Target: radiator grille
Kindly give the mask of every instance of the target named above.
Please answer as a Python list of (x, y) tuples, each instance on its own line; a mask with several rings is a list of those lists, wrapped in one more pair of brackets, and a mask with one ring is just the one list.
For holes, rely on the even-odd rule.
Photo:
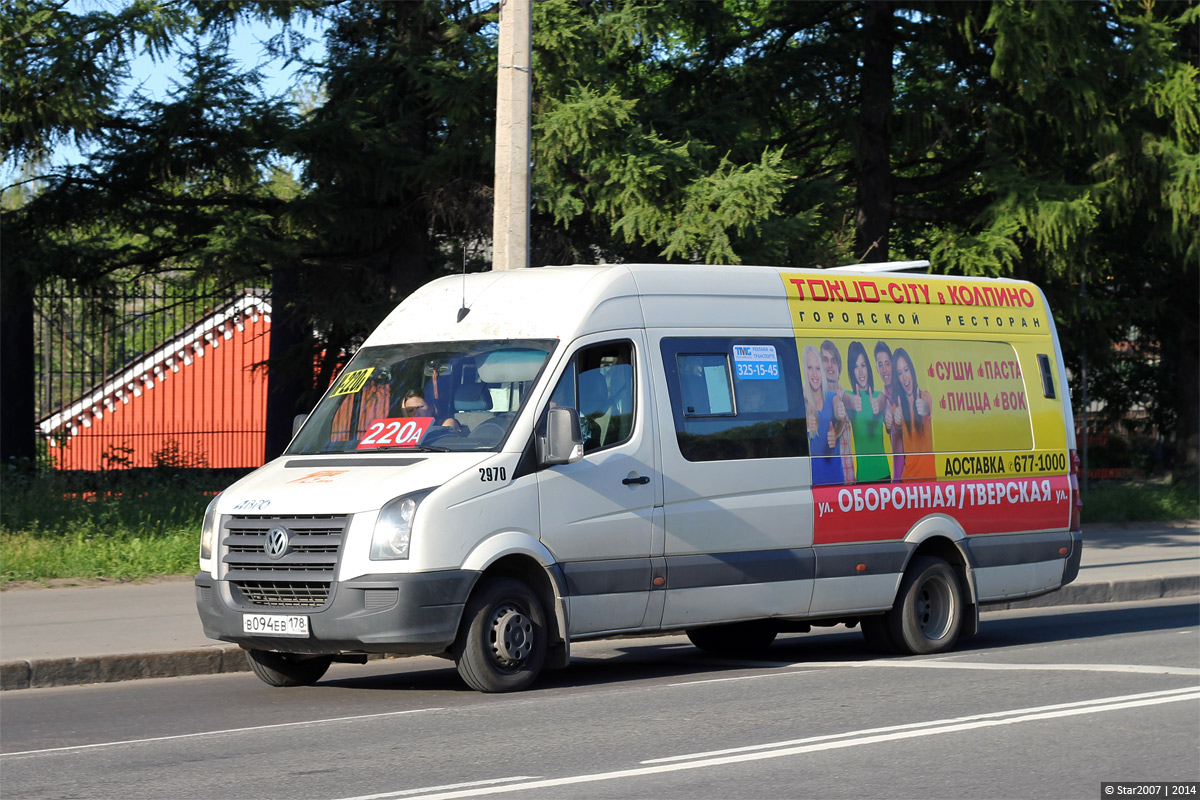
[(256, 605), (283, 607), (318, 607), (327, 602), (329, 595), (329, 583), (290, 583), (274, 581), (241, 581), (237, 584), (243, 598)]
[[(319, 607), (328, 602), (345, 530), (349, 522), (349, 515), (297, 515), (293, 516), (227, 515), (222, 518), (222, 577), (230, 583), (235, 599), (250, 605), (274, 607)], [(288, 546), (284, 553), (275, 557), (267, 552), (268, 535), (275, 529), (286, 529)]]

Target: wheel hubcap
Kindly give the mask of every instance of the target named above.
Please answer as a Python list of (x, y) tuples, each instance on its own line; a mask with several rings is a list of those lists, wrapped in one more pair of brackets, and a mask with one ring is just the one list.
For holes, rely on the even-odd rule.
[(533, 626), (531, 620), (517, 608), (506, 606), (497, 610), (493, 620), (493, 651), (497, 661), (503, 666), (509, 667), (518, 665), (528, 657), (532, 651), (533, 641)]
[(945, 636), (949, 631), (953, 613), (953, 600), (950, 590), (945, 581), (938, 577), (927, 581), (921, 586), (916, 598), (916, 618), (922, 633), (931, 640), (936, 640)]

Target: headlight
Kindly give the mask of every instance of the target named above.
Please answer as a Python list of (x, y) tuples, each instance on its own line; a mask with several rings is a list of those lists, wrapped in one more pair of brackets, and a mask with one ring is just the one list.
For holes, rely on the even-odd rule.
[(216, 535), (216, 527), (217, 521), (216, 506), (220, 496), (219, 493), (208, 505), (204, 513), (201, 532), (200, 553), (199, 558), (203, 561), (211, 559)]
[(375, 524), (370, 554), (370, 560), (395, 560), (408, 558), (413, 521), (419, 502), (432, 490), (427, 490), (394, 499), (382, 507)]

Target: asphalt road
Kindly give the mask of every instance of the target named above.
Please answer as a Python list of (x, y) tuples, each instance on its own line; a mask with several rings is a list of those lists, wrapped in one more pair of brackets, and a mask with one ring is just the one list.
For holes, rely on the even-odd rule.
[(1102, 781), (1200, 781), (1200, 603), (1188, 598), (1124, 604), (1021, 610), (987, 614), (981, 632), (946, 657), (879, 660), (868, 655), (856, 630), (782, 637), (762, 660), (740, 662), (703, 656), (679, 636), (580, 644), (571, 668), (547, 675), (535, 689), (518, 695), (481, 695), (465, 689), (450, 664), (432, 657), (336, 666), (317, 687), (274, 690), (246, 673), (10, 692), (0, 699), (0, 794), (16, 798), (411, 798), (491, 796), (529, 798), (920, 798), (1101, 797)]

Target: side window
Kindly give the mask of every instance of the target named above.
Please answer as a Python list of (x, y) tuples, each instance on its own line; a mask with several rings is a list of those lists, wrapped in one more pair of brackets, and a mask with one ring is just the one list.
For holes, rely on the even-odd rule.
[(552, 393), (550, 401), (552, 406), (569, 407), (577, 408), (575, 377), (575, 362), (571, 361), (567, 366), (562, 377)]
[(794, 339), (777, 338), (705, 338), (665, 338), (662, 349), (680, 454), (690, 461), (707, 461), (807, 456), (807, 426)]
[(583, 432), (585, 453), (620, 444), (628, 440), (632, 434), (634, 419), (634, 386), (633, 347), (631, 342), (623, 341), (590, 346), (582, 349), (576, 353), (551, 395), (551, 401), (554, 405), (575, 407), (578, 411)]
[(723, 354), (681, 354), (677, 356), (683, 403), (683, 412), (686, 417), (697, 416), (734, 415), (732, 380), (727, 355)]
[(1056, 394), (1053, 377), (1053, 372), (1049, 356), (1045, 354), (1038, 354), (1037, 357), (1039, 365), (1044, 397), (1051, 399), (1056, 399)]

